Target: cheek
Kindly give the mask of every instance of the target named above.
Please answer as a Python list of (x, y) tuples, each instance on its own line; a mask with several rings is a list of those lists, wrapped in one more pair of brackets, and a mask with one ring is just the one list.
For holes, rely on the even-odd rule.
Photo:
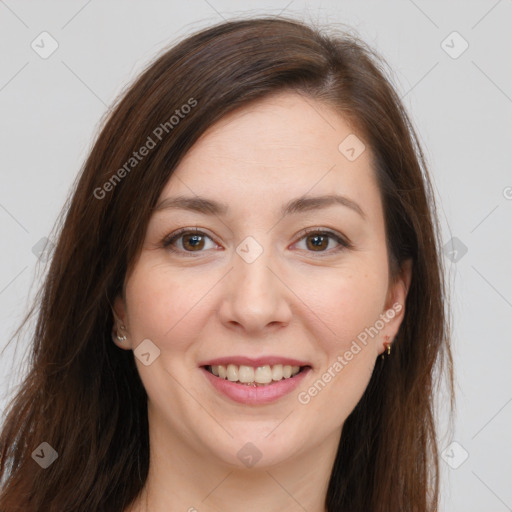
[[(188, 344), (187, 340), (191, 339), (190, 334), (200, 330), (203, 323), (200, 318), (208, 304), (208, 292), (215, 283), (216, 279), (212, 274), (195, 279), (191, 277), (186, 279), (179, 275), (176, 270), (172, 271), (160, 265), (153, 265), (147, 264), (138, 268), (132, 275), (126, 287), (131, 334), (136, 339), (148, 338), (155, 341), (159, 347), (175, 351), (182, 350)], [(188, 332), (187, 336), (180, 336), (183, 331)], [(172, 339), (172, 345), (167, 341)]]
[(324, 270), (301, 280), (301, 284), (296, 286), (297, 294), (310, 309), (309, 316), (318, 329), (322, 329), (324, 335), (322, 339), (329, 353), (341, 351), (366, 328), (374, 324), (382, 311), (387, 291), (386, 273), (374, 267), (371, 271), (366, 268), (325, 272)]
[(362, 270), (349, 273), (330, 274), (314, 280), (315, 287), (303, 286), (302, 291), (305, 296), (304, 303), (312, 306), (309, 312), (304, 307), (303, 312), (310, 320), (309, 328), (315, 335), (321, 355), (315, 378), (299, 390), (298, 401), (306, 407), (308, 412), (304, 421), (311, 428), (315, 428), (317, 418), (324, 418), (320, 430), (326, 433), (339, 428), (357, 405), (369, 383), (378, 354), (376, 339), (368, 335), (366, 329), (374, 325), (382, 311), (387, 289), (385, 280), (379, 271), (367, 272)]

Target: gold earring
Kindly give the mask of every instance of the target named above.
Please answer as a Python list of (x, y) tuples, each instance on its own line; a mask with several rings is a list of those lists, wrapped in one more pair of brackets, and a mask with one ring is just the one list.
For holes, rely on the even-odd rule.
[[(385, 351), (387, 351), (387, 356), (390, 356), (391, 350), (391, 344), (389, 341), (389, 336), (386, 335), (384, 338), (385, 340), (384, 344), (385, 348)], [(382, 359), (384, 359), (384, 352), (381, 356)]]

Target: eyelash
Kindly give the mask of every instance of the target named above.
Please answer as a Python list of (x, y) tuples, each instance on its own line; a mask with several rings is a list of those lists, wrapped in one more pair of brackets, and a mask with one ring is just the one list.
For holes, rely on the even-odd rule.
[[(321, 257), (342, 251), (346, 249), (352, 249), (353, 245), (345, 238), (339, 234), (328, 229), (310, 228), (301, 231), (298, 243), (309, 235), (314, 234), (321, 236), (327, 236), (336, 241), (339, 245), (338, 247), (325, 251), (306, 251), (313, 254), (316, 257)], [(182, 228), (177, 231), (165, 237), (162, 243), (163, 248), (165, 248), (175, 253), (185, 254), (186, 256), (195, 257), (204, 251), (191, 251), (186, 251), (174, 248), (172, 244), (182, 236), (185, 234), (193, 234), (207, 237), (208, 238), (213, 241), (212, 237), (203, 232), (198, 229)]]

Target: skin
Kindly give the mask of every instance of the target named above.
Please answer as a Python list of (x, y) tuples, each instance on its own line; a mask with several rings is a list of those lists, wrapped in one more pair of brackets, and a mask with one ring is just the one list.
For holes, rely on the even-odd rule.
[[(186, 155), (163, 190), (160, 200), (178, 195), (199, 196), (227, 203), (228, 213), (213, 215), (172, 208), (156, 210), (149, 223), (142, 252), (125, 283), (124, 297), (117, 297), (114, 306), (116, 325), (113, 339), (120, 348), (133, 351), (144, 339), (151, 339), (161, 353), (148, 367), (135, 358), (148, 398), (151, 457), (148, 483), (130, 511), (238, 511), (242, 502), (245, 511), (275, 510), (324, 512), (326, 491), (343, 423), (363, 394), (379, 354), (385, 350), (386, 335), (392, 341), (404, 316), (405, 306), (357, 353), (307, 405), (299, 402), (298, 395), (312, 386), (350, 347), (355, 338), (395, 304), (404, 305), (412, 273), (408, 264), (395, 280), (389, 275), (383, 209), (368, 147), (355, 161), (349, 161), (337, 148), (353, 130), (339, 114), (315, 100), (288, 92), (268, 97), (227, 116), (208, 130)], [(260, 356), (273, 354), (308, 361), (312, 369), (298, 389), (271, 404), (251, 406), (236, 403), (217, 392), (199, 369), (200, 361), (232, 355)], [(341, 204), (282, 217), (280, 210), (285, 203), (305, 195), (341, 194), (359, 205), (365, 216)], [(206, 236), (195, 250), (186, 236), (174, 241), (175, 253), (161, 243), (170, 234), (183, 227), (202, 231)], [(349, 239), (353, 248), (344, 248), (330, 236), (315, 251), (314, 234), (303, 235), (303, 228), (329, 229)], [(247, 263), (235, 250), (247, 236), (253, 237), (264, 251), (253, 263)], [(249, 441), (262, 453), (259, 462), (249, 469), (237, 458), (237, 452)], [(118, 333), (128, 338), (121, 342), (114, 335)]]

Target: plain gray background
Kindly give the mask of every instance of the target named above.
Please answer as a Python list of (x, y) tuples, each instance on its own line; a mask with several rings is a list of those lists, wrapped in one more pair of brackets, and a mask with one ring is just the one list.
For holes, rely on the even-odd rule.
[[(0, 207), (1, 234), (0, 317), (3, 347), (19, 323), (37, 286), (38, 256), (42, 241), (49, 233), (96, 134), (97, 125), (111, 102), (153, 56), (167, 45), (197, 29), (229, 18), (263, 14), (282, 14), (321, 24), (347, 24), (387, 60), (394, 72), (395, 84), (418, 130), (438, 195), (453, 316), (453, 344), (457, 385), (457, 412), (452, 431), (447, 430), (446, 417), (441, 415), (442, 512), (512, 512), (512, 371), (512, 345), (510, 335), (512, 324), (512, 244), (510, 233), (512, 214), (512, 176), (511, 172), (512, 110), (512, 0), (431, 2), (425, 0), (381, 1), (277, 1), (193, 0), (186, 2), (46, 1), (0, 1), (0, 40), (1, 170)], [(0, 407), (3, 412), (23, 370), (24, 345), (11, 344), (0, 359)], [(57, 50), (45, 60), (31, 47), (33, 40), (41, 52), (51, 49), (52, 40), (40, 33), (47, 31), (58, 44)]]

